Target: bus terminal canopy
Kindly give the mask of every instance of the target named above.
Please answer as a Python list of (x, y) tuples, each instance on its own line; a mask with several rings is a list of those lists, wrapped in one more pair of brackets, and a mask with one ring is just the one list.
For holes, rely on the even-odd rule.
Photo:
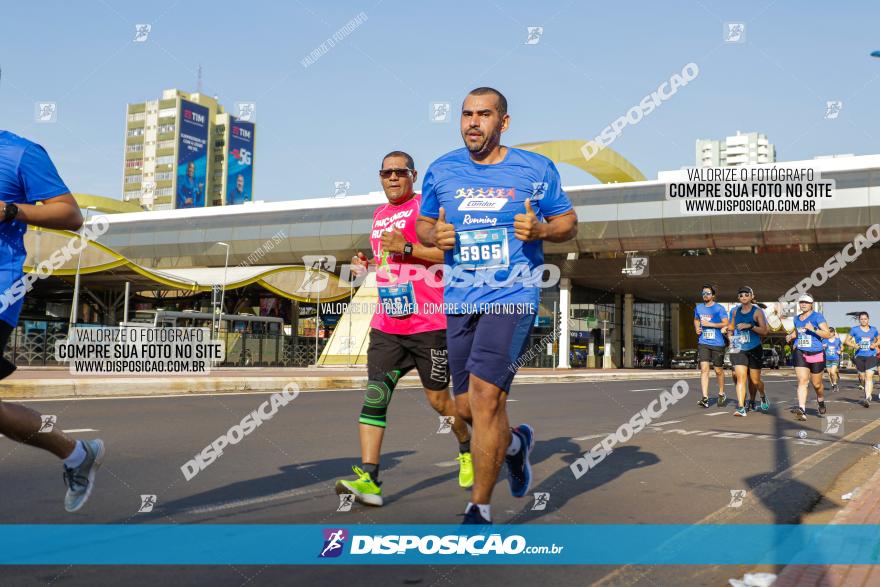
[(218, 267), (162, 268), (143, 267), (111, 249), (92, 240), (87, 240), (79, 258), (80, 241), (77, 233), (45, 229), (31, 229), (25, 234), (26, 257), (24, 270), (28, 272), (70, 279), (76, 275), (78, 261), (81, 282), (87, 287), (119, 290), (125, 282), (131, 282), (134, 291), (170, 290), (193, 293), (211, 291), (214, 286), (223, 286), (229, 291), (253, 284), (257, 284), (277, 295), (303, 303), (330, 302), (350, 297), (351, 289), (332, 273), (299, 265), (267, 265)]

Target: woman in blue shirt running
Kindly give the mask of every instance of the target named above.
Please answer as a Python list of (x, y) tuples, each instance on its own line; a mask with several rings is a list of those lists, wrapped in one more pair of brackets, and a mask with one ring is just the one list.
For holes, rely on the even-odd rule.
[(869, 316), (867, 312), (859, 312), (859, 325), (852, 328), (845, 341), (846, 346), (856, 350), (853, 360), (860, 377), (864, 377), (864, 399), (860, 402), (863, 407), (868, 408), (872, 399), (873, 381), (873, 374), (878, 364), (876, 353), (880, 343), (880, 336), (877, 329), (869, 324)]
[(792, 358), (798, 383), (797, 392), (798, 405), (794, 411), (796, 419), (806, 421), (806, 401), (810, 382), (816, 392), (818, 404), (818, 416), (823, 417), (826, 412), (824, 398), (823, 375), (825, 368), (823, 340), (832, 336), (824, 315), (813, 310), (814, 301), (811, 295), (803, 293), (798, 300), (800, 311), (794, 318), (794, 330), (786, 337), (786, 341), (793, 344)]

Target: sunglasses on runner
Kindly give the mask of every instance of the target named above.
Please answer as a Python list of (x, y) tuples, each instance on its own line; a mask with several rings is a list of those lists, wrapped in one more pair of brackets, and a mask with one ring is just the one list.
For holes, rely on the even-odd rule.
[(738, 297), (746, 296), (750, 296), (751, 294), (747, 292), (739, 292), (738, 295)]
[(394, 168), (390, 169), (383, 169), (379, 170), (379, 174), (383, 179), (387, 179), (396, 173), (398, 177), (407, 177), (411, 174), (411, 170), (407, 168)]
[(710, 291), (703, 291), (702, 290), (701, 295), (705, 297), (706, 296), (710, 296), (714, 294)]

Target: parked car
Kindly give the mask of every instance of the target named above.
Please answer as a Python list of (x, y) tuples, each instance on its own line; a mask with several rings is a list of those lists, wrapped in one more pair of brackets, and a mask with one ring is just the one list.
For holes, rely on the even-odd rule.
[(763, 368), (780, 369), (780, 357), (775, 349), (763, 349)]
[(674, 369), (695, 369), (698, 367), (697, 360), (697, 353), (696, 349), (685, 349), (678, 354), (673, 356), (670, 367)]

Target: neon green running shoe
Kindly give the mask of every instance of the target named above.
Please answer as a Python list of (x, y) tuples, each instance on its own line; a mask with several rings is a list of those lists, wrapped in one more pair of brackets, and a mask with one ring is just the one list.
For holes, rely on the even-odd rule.
[(341, 494), (349, 493), (354, 495), (357, 501), (366, 505), (377, 506), (383, 506), (383, 500), (380, 486), (372, 480), (369, 474), (357, 466), (353, 466), (352, 470), (359, 477), (355, 480), (338, 480), (335, 485), (336, 493)]
[(459, 476), (459, 485), (463, 488), (469, 488), (473, 486), (474, 482), (474, 471), (473, 467), (472, 456), (470, 452), (463, 453), (460, 453), (456, 460), (460, 463)]

